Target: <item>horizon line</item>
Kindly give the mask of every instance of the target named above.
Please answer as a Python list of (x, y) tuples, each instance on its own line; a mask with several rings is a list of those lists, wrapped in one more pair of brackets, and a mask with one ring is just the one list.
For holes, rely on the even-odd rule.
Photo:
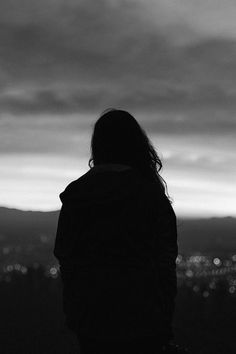
[[(235, 216), (231, 215), (212, 215), (194, 214), (190, 214), (176, 213), (175, 211), (176, 217), (177, 219), (181, 218), (186, 219), (203, 219), (222, 218), (236, 218), (236, 214)], [(59, 212), (61, 208), (55, 209), (48, 209), (48, 210), (24, 208), (21, 208), (14, 206), (0, 205), (0, 208), (3, 208), (11, 210), (15, 210), (23, 212), (31, 212), (48, 213)]]

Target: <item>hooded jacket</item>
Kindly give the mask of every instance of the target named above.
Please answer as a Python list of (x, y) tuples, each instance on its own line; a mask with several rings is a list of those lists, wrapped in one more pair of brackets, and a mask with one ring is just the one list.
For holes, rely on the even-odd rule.
[(178, 254), (176, 223), (176, 217), (173, 208), (158, 183), (152, 182), (146, 179), (137, 171), (129, 166), (114, 164), (95, 166), (82, 176), (68, 185), (60, 195), (62, 203), (55, 242), (54, 253), (59, 262), (63, 288), (63, 307), (67, 326), (78, 334), (101, 339), (130, 339), (148, 336), (156, 336), (163, 342), (173, 338), (172, 321), (177, 291), (176, 266), (176, 258)]

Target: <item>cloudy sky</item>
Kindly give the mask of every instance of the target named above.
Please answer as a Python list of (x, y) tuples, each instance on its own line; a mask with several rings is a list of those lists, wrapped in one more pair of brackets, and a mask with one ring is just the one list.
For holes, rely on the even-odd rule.
[(149, 135), (163, 161), (162, 175), (167, 181), (169, 192), (174, 201), (173, 206), (178, 216), (236, 216), (236, 118), (236, 4), (234, 0), (83, 0), (0, 0), (0, 205), (35, 210), (52, 210), (61, 207), (58, 195), (70, 181), (77, 178), (88, 170), (89, 146), (93, 125), (101, 112), (108, 107), (122, 108), (134, 115)]

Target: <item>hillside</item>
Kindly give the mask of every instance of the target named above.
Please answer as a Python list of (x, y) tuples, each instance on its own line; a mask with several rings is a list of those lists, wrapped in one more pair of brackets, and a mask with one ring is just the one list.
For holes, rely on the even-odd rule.
[[(178, 234), (179, 253), (196, 253), (196, 252), (217, 254), (226, 253), (236, 253), (236, 218), (228, 217), (223, 218), (195, 219), (177, 219)], [(39, 242), (41, 238), (46, 236), (49, 243), (54, 243), (59, 211), (48, 212), (24, 211), (0, 207), (0, 242), (20, 245), (24, 245), (29, 243), (33, 244)]]

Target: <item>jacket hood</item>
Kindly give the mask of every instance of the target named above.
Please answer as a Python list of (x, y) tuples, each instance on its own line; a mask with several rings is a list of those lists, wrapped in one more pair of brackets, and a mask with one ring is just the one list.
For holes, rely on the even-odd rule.
[(76, 180), (70, 183), (60, 195), (61, 203), (92, 204), (103, 204), (108, 202), (122, 199), (131, 194), (139, 193), (142, 182), (142, 179), (139, 173), (133, 168), (127, 165), (115, 164), (106, 164), (102, 165), (99, 165), (92, 168), (86, 173)]

